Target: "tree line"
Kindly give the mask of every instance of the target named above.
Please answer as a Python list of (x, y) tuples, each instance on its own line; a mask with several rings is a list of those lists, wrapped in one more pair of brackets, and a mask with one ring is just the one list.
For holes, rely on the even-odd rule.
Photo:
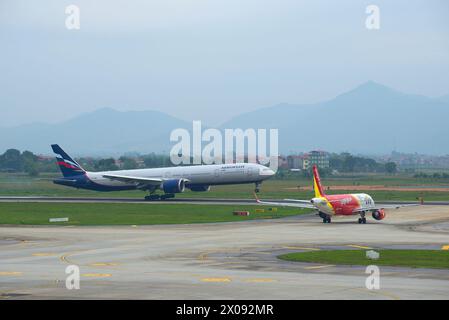
[(331, 154), (329, 160), (329, 166), (332, 170), (336, 170), (340, 172), (351, 173), (355, 172), (378, 173), (387, 173), (392, 174), (397, 172), (397, 166), (395, 162), (390, 162), (382, 163), (378, 162), (373, 159), (359, 156), (355, 156), (347, 152), (339, 154)]
[[(98, 158), (82, 157), (75, 159), (85, 170), (92, 171), (104, 171), (124, 169), (151, 168), (171, 166), (170, 157), (152, 153), (138, 157), (122, 156), (117, 160), (111, 157), (107, 158)], [(0, 172), (13, 172), (26, 173), (32, 176), (36, 176), (40, 173), (49, 172), (60, 172), (54, 157), (40, 157), (29, 151), (20, 151), (16, 149), (9, 149), (0, 155)]]
[[(134, 156), (122, 156), (116, 160), (113, 157), (103, 158), (81, 157), (76, 159), (84, 169), (91, 171), (110, 171), (122, 169), (152, 168), (172, 166), (169, 156), (152, 153), (151, 154)], [(53, 157), (40, 157), (29, 151), (20, 151), (16, 149), (7, 149), (0, 157), (0, 171), (5, 172), (23, 172), (36, 177), (39, 173), (48, 172), (58, 172), (59, 170)], [(331, 175), (335, 170), (342, 173), (364, 172), (367, 173), (375, 172), (392, 174), (397, 172), (397, 165), (393, 162), (381, 163), (377, 162), (373, 159), (359, 156), (355, 156), (349, 153), (343, 153), (339, 154), (330, 154), (329, 159), (329, 168), (324, 168), (320, 169), (320, 173), (324, 176)], [(278, 177), (288, 176), (288, 173), (280, 170)], [(311, 172), (305, 170), (301, 173), (306, 176), (310, 176)]]

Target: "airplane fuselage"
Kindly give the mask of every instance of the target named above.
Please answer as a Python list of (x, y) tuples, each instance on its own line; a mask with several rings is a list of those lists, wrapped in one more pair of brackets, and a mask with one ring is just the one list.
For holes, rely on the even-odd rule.
[(275, 173), (270, 169), (259, 164), (243, 163), (235, 164), (205, 165), (156, 168), (146, 169), (124, 170), (97, 172), (86, 172), (77, 176), (66, 178), (55, 179), (54, 183), (73, 187), (101, 191), (113, 191), (139, 189), (138, 185), (134, 183), (115, 180), (103, 177), (110, 174), (132, 177), (147, 178), (161, 178), (165, 180), (187, 179), (186, 188), (205, 187), (213, 185), (235, 184), (258, 183), (271, 177)]
[(366, 209), (368, 211), (375, 208), (375, 204), (374, 201), (370, 195), (363, 193), (358, 194), (350, 194), (328, 195), (313, 198), (311, 202), (319, 211), (331, 216), (336, 215), (352, 215), (359, 214), (358, 210), (362, 208)]

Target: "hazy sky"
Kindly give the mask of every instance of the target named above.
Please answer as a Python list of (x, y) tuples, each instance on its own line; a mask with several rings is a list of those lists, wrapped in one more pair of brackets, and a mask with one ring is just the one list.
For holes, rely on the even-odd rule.
[[(305, 103), (325, 100), (370, 79), (405, 92), (435, 96), (449, 94), (449, 0), (326, 1), (322, 0), (133, 0), (129, 1), (107, 0), (28, 0), (0, 0), (0, 126), (11, 126), (31, 122), (54, 122), (103, 107), (111, 107), (121, 110), (155, 109), (187, 120), (198, 119), (216, 125), (239, 113), (282, 102)], [(75, 3), (80, 9), (81, 30), (67, 30), (65, 26), (65, 7)], [(369, 30), (365, 27), (366, 7), (372, 3), (380, 7), (380, 30)]]

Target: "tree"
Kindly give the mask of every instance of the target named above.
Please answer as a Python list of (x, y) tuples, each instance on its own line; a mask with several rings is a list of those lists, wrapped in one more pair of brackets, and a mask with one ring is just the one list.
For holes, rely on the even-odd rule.
[(385, 165), (385, 169), (387, 173), (392, 174), (396, 173), (397, 171), (397, 166), (395, 162), (387, 162)]
[(23, 166), (23, 170), (28, 174), (31, 176), (37, 176), (39, 175), (38, 162), (38, 157), (31, 152), (29, 151), (25, 151), (21, 154), (21, 158)]
[(128, 157), (123, 156), (119, 158), (122, 161), (123, 165), (122, 164), (123, 169), (128, 170), (132, 169), (136, 169), (138, 166), (138, 165), (135, 159)]
[(22, 169), (22, 161), (20, 151), (16, 149), (8, 149), (4, 154), (0, 156), (0, 167), (4, 170), (8, 170), (21, 171)]
[(115, 160), (112, 158), (108, 158), (106, 159), (102, 159), (98, 161), (95, 165), (95, 169), (99, 171), (107, 171), (118, 170), (118, 168), (116, 164), (115, 165)]

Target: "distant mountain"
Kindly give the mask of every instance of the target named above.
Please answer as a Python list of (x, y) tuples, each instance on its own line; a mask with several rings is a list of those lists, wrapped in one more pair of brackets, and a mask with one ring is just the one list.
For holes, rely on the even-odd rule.
[(303, 105), (281, 104), (240, 115), (223, 124), (221, 128), (279, 128), (279, 146), (281, 152), (318, 149), (337, 152), (345, 151), (369, 154), (389, 153), (393, 150), (434, 154), (449, 154), (449, 102), (417, 95), (405, 94), (374, 82), (369, 81), (348, 92), (344, 93), (329, 101), (313, 104)]
[[(449, 154), (449, 102), (442, 97), (434, 98), (402, 93), (377, 83), (370, 81), (331, 100), (320, 103), (303, 105), (281, 104), (240, 115), (224, 123), (220, 128), (279, 128), (279, 145), (281, 153), (305, 151), (319, 149), (336, 152), (346, 151), (367, 154), (385, 154), (395, 150), (408, 153)], [(26, 149), (38, 153), (51, 154), (50, 144), (57, 143), (74, 155), (120, 155), (126, 152), (155, 153), (169, 152), (174, 144), (169, 141), (170, 132), (177, 128), (185, 128), (191, 130), (193, 124), (156, 111), (136, 111), (122, 112), (107, 108), (84, 114), (70, 120), (57, 124), (47, 124), (37, 123), (10, 128), (0, 128), (0, 154), (8, 148)]]
[(449, 103), (449, 94), (442, 96), (438, 98), (438, 100), (448, 103)]
[(10, 128), (0, 129), (0, 153), (9, 148), (14, 148), (22, 150), (28, 150), (38, 153), (51, 154), (50, 144), (58, 143), (71, 154), (80, 155), (120, 155), (126, 152), (135, 151), (145, 153), (169, 151), (172, 145), (169, 140), (170, 132), (177, 128), (191, 128), (192, 124), (175, 118), (163, 113), (155, 111), (134, 111), (122, 112), (107, 108), (103, 108), (91, 113), (87, 113), (58, 124), (41, 124), (37, 123)]

